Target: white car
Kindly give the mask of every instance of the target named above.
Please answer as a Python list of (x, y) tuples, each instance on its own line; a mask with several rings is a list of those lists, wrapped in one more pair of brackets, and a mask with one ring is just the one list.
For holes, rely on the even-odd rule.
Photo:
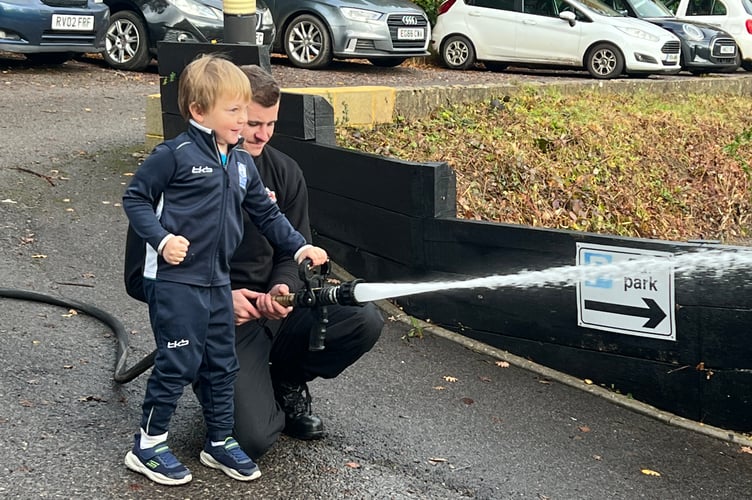
[(605, 79), (616, 78), (623, 74), (672, 74), (680, 71), (680, 40), (670, 32), (643, 20), (626, 17), (597, 0), (448, 0), (439, 6), (437, 19), (432, 35), (432, 46), (447, 67), (454, 69), (468, 69), (478, 60), (491, 70), (504, 70), (508, 65), (525, 66), (563, 66), (585, 68), (594, 78)]
[(677, 17), (694, 21), (698, 21), (717, 26), (730, 34), (735, 40), (741, 53), (741, 67), (748, 71), (752, 71), (752, 0), (670, 0), (665, 2), (668, 8), (674, 12)]

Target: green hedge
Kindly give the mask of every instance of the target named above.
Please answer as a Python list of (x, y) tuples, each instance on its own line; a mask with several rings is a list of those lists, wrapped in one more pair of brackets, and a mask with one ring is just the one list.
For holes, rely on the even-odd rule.
[(431, 26), (435, 25), (438, 8), (439, 6), (445, 0), (413, 0), (415, 4), (419, 6), (424, 9), (428, 16)]

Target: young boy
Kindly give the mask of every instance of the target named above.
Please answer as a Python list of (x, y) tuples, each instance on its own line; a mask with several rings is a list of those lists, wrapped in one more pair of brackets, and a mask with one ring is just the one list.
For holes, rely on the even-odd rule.
[(133, 230), (147, 243), (144, 270), (144, 289), (157, 348), (153, 371), (147, 383), (140, 428), (131, 451), (125, 457), (126, 466), (160, 484), (171, 485), (185, 484), (192, 479), (191, 473), (170, 451), (166, 443), (169, 423), (185, 386), (195, 381), (207, 428), (207, 437), (199, 458), (203, 465), (221, 470), (234, 479), (248, 481), (260, 477), (260, 471), (231, 435), (234, 425), (233, 387), (238, 369), (234, 343), (234, 316), (229, 274), (230, 260), (242, 237), (244, 209), (259, 229), (279, 251), (291, 255), (300, 263), (308, 257), (315, 266), (324, 263), (328, 256), (323, 249), (308, 244), (303, 236), (293, 228), (266, 192), (250, 155), (239, 146), (239, 134), (246, 122), (251, 93), (247, 77), (233, 62), (215, 56), (203, 56), (189, 63), (179, 79), (178, 97), (180, 112), (189, 123), (189, 130), (157, 146), (138, 170), (123, 197), (123, 205)]

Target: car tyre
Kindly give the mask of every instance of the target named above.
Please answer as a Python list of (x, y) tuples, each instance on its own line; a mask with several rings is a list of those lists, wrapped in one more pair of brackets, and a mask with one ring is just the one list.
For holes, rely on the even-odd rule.
[(400, 65), (405, 62), (408, 58), (371, 58), (373, 59), (368, 59), (371, 64), (378, 67), (396, 67)]
[(29, 53), (25, 54), (26, 59), (34, 64), (41, 65), (61, 65), (69, 60), (73, 58), (73, 53), (67, 52), (56, 52), (54, 53)]
[(285, 54), (294, 66), (309, 69), (318, 69), (328, 66), (333, 59), (331, 43), (328, 27), (318, 18), (308, 14), (304, 14), (293, 19), (286, 29), (283, 41)]
[(618, 48), (611, 44), (607, 43), (599, 43), (592, 47), (586, 56), (586, 68), (592, 77), (598, 79), (611, 79), (620, 76), (624, 70), (624, 58)]
[(105, 50), (103, 54), (104, 59), (111, 67), (122, 70), (141, 71), (147, 68), (152, 59), (149, 50), (149, 42), (145, 23), (138, 15), (130, 11), (120, 11), (110, 15), (110, 24), (107, 29), (106, 34)]
[(475, 50), (471, 42), (466, 37), (459, 35), (452, 35), (442, 45), (440, 54), (442, 61), (447, 68), (459, 70), (466, 70), (473, 66), (475, 62)]
[(741, 67), (746, 71), (752, 71), (752, 60), (742, 60), (740, 64)]

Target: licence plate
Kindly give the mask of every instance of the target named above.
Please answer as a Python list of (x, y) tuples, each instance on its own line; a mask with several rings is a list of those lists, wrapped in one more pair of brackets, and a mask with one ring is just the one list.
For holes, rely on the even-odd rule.
[(53, 14), (52, 17), (51, 29), (54, 30), (79, 31), (94, 31), (94, 16), (82, 15), (67, 15)]
[(720, 53), (723, 54), (735, 54), (735, 46), (731, 45), (727, 46), (721, 46), (720, 49)]
[(679, 60), (679, 54), (667, 54), (665, 57), (665, 61), (668, 62), (678, 62)]
[(263, 45), (264, 39), (264, 33), (262, 32), (258, 32), (257, 30), (256, 35), (256, 45)]
[(424, 28), (398, 28), (397, 33), (397, 38), (400, 40), (421, 40), (425, 38), (425, 32)]

